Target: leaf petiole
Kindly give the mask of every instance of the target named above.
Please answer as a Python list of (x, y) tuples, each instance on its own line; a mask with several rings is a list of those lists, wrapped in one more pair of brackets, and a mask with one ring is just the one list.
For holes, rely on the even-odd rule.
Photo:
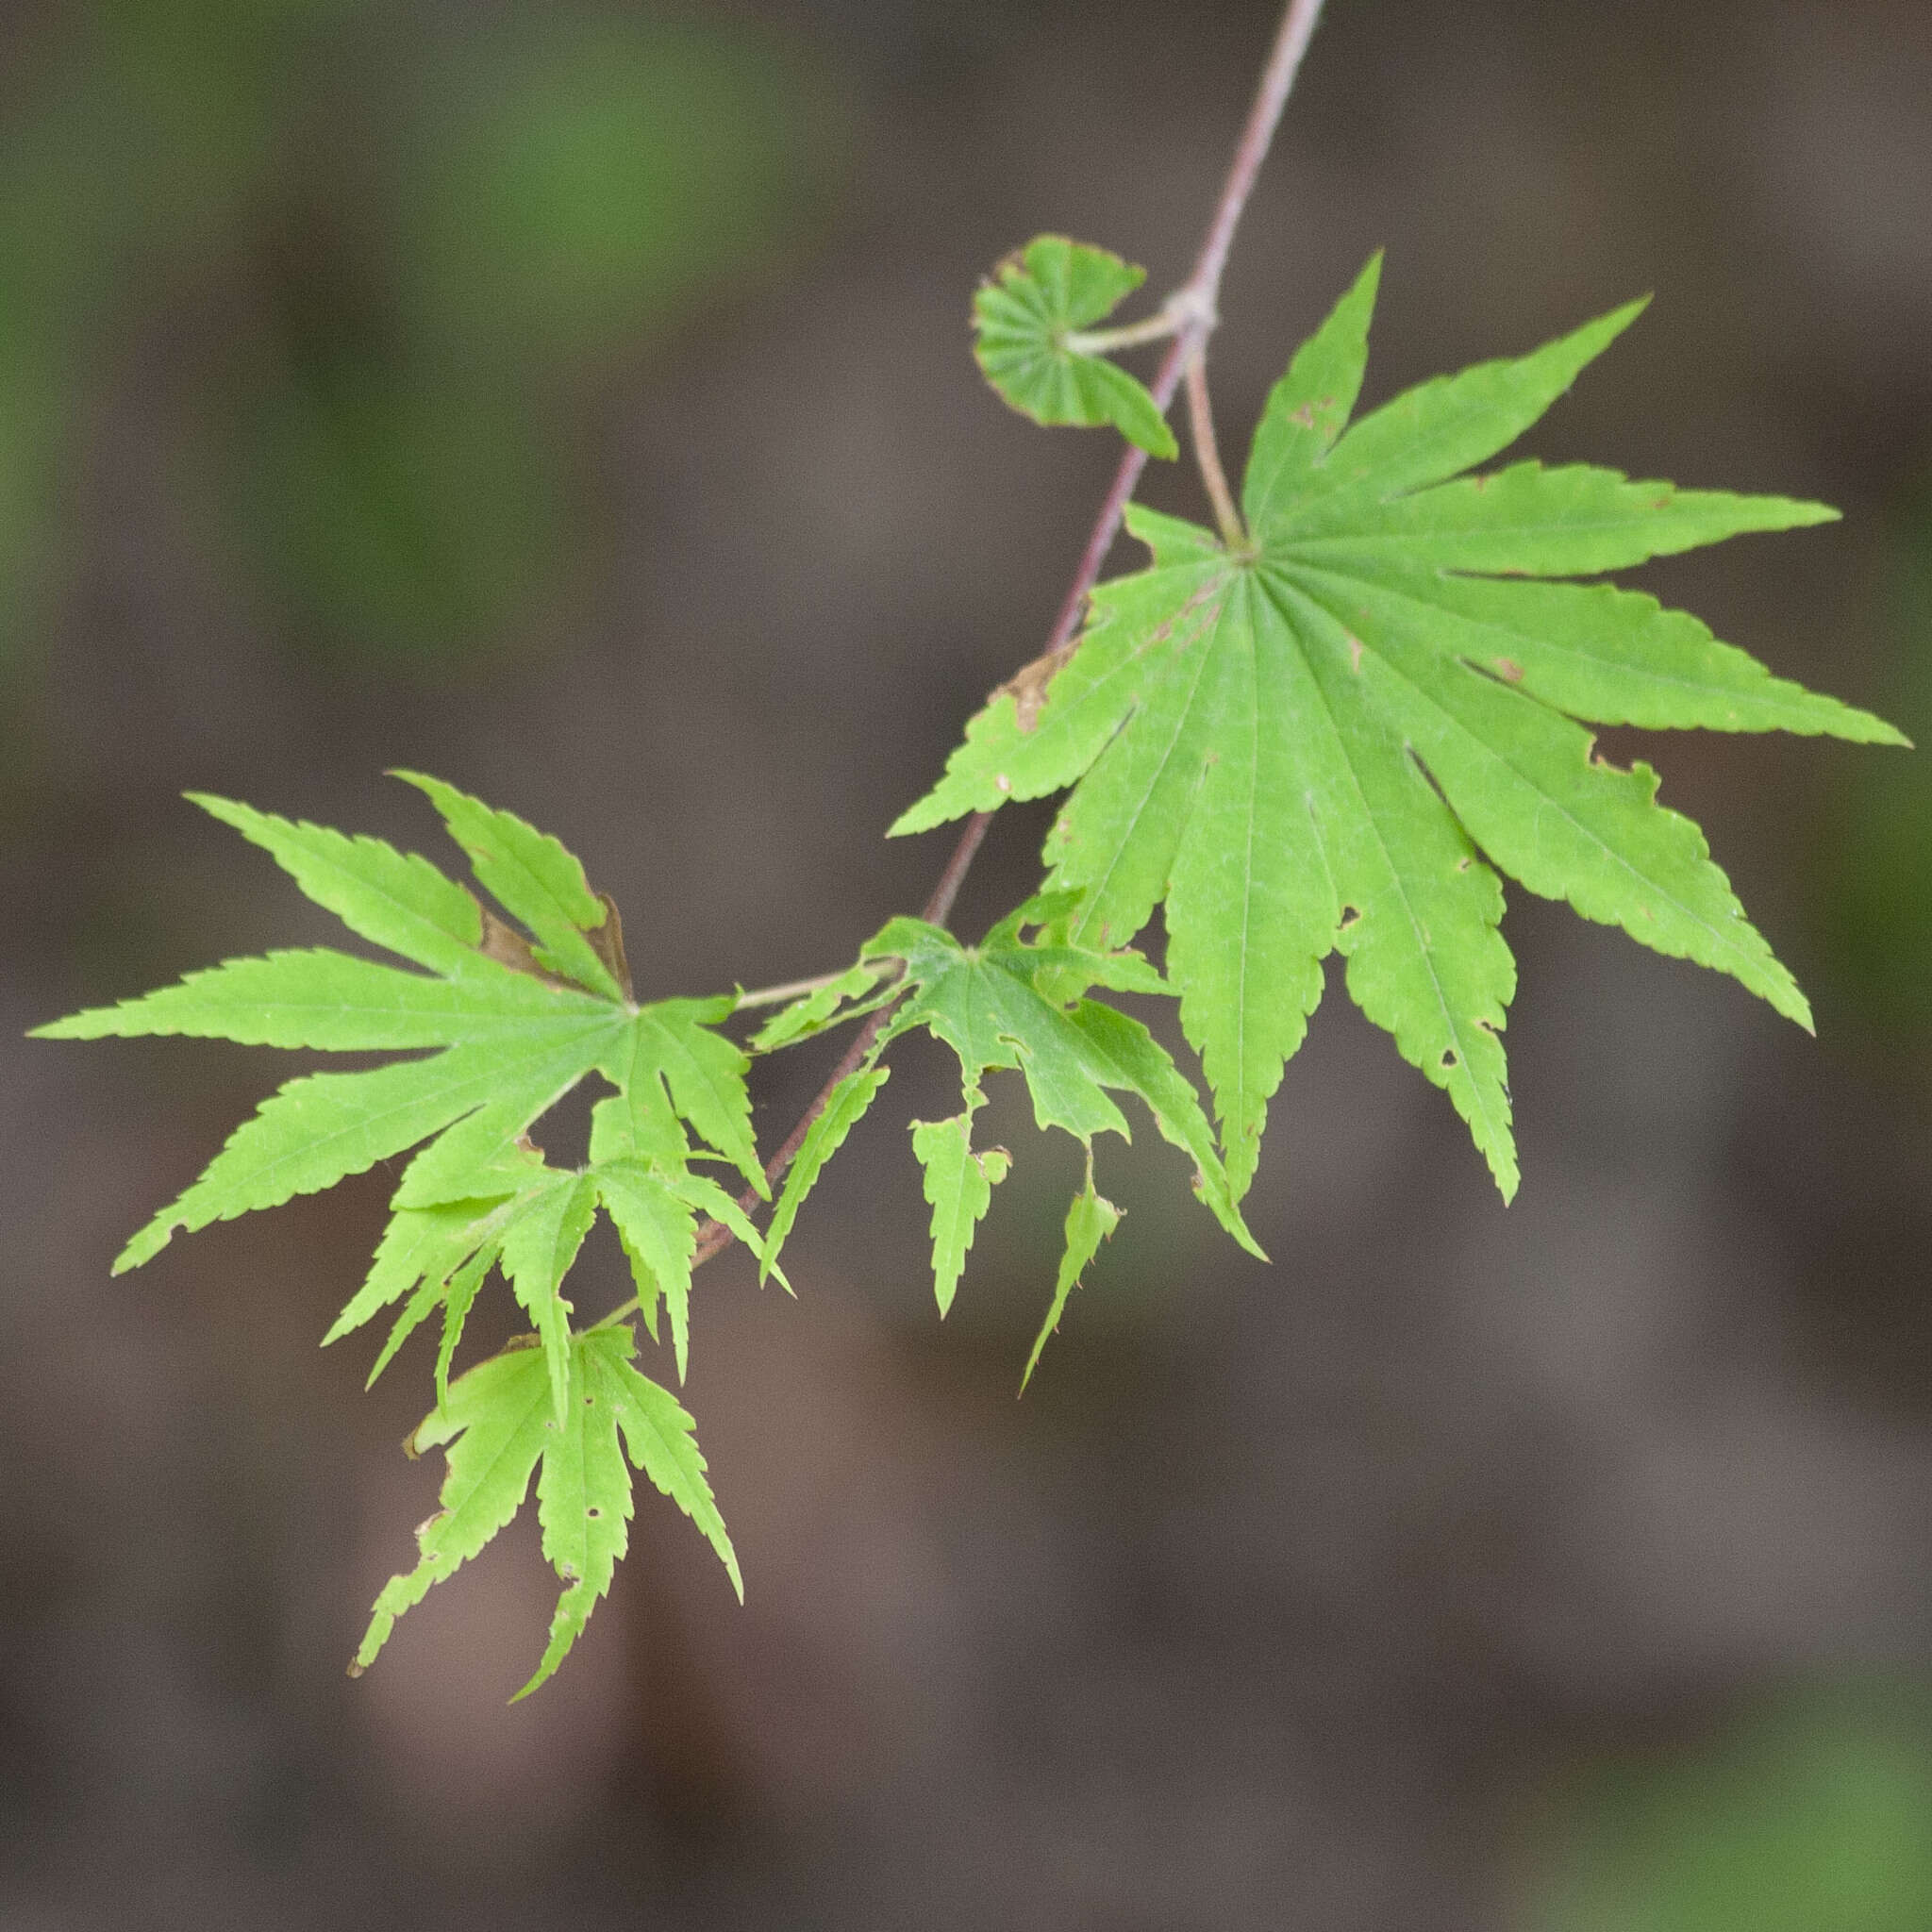
[(1071, 353), (1099, 356), (1166, 340), (1187, 325), (1192, 315), (1192, 305), (1173, 297), (1157, 313), (1135, 324), (1099, 330), (1071, 330), (1060, 337), (1060, 345)]
[(1205, 344), (1196, 345), (1187, 363), (1184, 377), (1188, 400), (1191, 433), (1197, 463), (1224, 541), (1231, 552), (1251, 555), (1254, 547), (1240, 515), (1219, 455), (1207, 380)]
[(736, 1010), (741, 1010), (787, 1004), (830, 986), (843, 978), (851, 969), (847, 967), (820, 974), (736, 994)]

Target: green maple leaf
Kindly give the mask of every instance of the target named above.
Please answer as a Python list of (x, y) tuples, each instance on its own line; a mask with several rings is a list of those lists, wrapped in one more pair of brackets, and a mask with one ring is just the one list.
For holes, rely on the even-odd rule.
[(1236, 1195), (1252, 1181), (1267, 1105), (1322, 993), (1324, 956), (1341, 950), (1352, 997), (1455, 1102), (1507, 1198), (1518, 1181), (1500, 1032), (1515, 982), (1497, 870), (1665, 953), (1727, 971), (1798, 1023), (1809, 1025), (1804, 996), (1744, 916), (1695, 824), (1656, 804), (1656, 773), (1597, 760), (1585, 723), (1824, 733), (1877, 743), (1905, 741), (1881, 720), (1778, 679), (1690, 617), (1620, 587), (1536, 581), (1607, 573), (1736, 534), (1825, 522), (1836, 513), (1815, 503), (1678, 490), (1601, 469), (1523, 463), (1491, 475), (1460, 475), (1518, 438), (1638, 313), (1635, 303), (1529, 355), (1422, 384), (1347, 427), (1362, 378), (1379, 257), (1295, 358), (1257, 426), (1244, 482), (1245, 545), (1144, 508), (1127, 514), (1153, 564), (1097, 591), (1083, 641), (1037, 703), (1003, 691), (972, 722), (940, 785), (892, 827), (897, 834), (1074, 786), (1045, 845), (1050, 885), (1084, 894), (1070, 937), (1105, 947), (1128, 943), (1164, 903), (1170, 975), (1215, 1097)]
[(1110, 1238), (1122, 1218), (1121, 1210), (1095, 1191), (1090, 1161), (1085, 1186), (1070, 1205), (1064, 1226), (1065, 1246), (1052, 1302), (1036, 1340), (1022, 1378), (1023, 1393), (1040, 1361), (1048, 1339), (1057, 1328), (1072, 1292), (1104, 1241)]
[[(39, 1028), (42, 1038), (174, 1033), (326, 1050), (439, 1049), (430, 1056), (359, 1073), (310, 1074), (288, 1083), (239, 1129), (196, 1183), (137, 1235), (116, 1263), (117, 1272), (150, 1258), (173, 1234), (317, 1191), (426, 1141), (404, 1172), (371, 1274), (329, 1335), (334, 1340), (397, 1300), (409, 1297), (376, 1371), (439, 1302), (446, 1307), (440, 1384), (482, 1277), (498, 1262), (543, 1341), (555, 1404), (560, 1411), (569, 1328), (559, 1287), (600, 1202), (614, 1215), (643, 1286), (676, 1298), (687, 1293), (695, 1214), (712, 1214), (751, 1234), (735, 1202), (690, 1162), (723, 1158), (765, 1189), (751, 1133), (745, 1055), (713, 1028), (734, 1009), (732, 997), (634, 1002), (614, 910), (586, 886), (579, 863), (551, 838), (442, 784), (419, 777), (485, 884), (530, 928), (528, 939), (418, 856), (214, 798), (197, 801), (262, 846), (354, 931), (429, 971), (417, 973), (325, 949), (275, 953), (192, 974), (173, 987)], [(590, 1172), (549, 1169), (524, 1138), (541, 1113), (593, 1072), (617, 1090), (598, 1106)], [(681, 1371), (686, 1324), (675, 1315)], [(709, 1146), (694, 1150), (687, 1125)]]
[(1051, 235), (1037, 238), (999, 266), (974, 295), (975, 357), (988, 380), (1010, 406), (1045, 425), (1114, 426), (1129, 441), (1156, 456), (1172, 458), (1178, 451), (1173, 434), (1147, 388), (1116, 365), (1082, 346), (1081, 331), (1105, 317), (1145, 279), (1145, 271), (1106, 251)]
[[(857, 998), (838, 1018), (850, 1018), (888, 1001), (896, 1002), (865, 1059), (835, 1089), (820, 1120), (826, 1145), (816, 1149), (809, 1136), (786, 1182), (766, 1241), (774, 1253), (824, 1161), (867, 1108), (884, 1078), (876, 1060), (894, 1039), (921, 1027), (950, 1045), (960, 1064), (963, 1113), (940, 1123), (913, 1123), (912, 1136), (933, 1213), (935, 1289), (941, 1314), (947, 1309), (976, 1225), (1008, 1163), (1004, 1150), (974, 1150), (971, 1121), (983, 1100), (981, 1078), (988, 1071), (1015, 1070), (1024, 1078), (1040, 1127), (1058, 1127), (1089, 1147), (1099, 1133), (1131, 1134), (1111, 1092), (1133, 1092), (1148, 1107), (1162, 1136), (1194, 1158), (1196, 1191), (1236, 1240), (1259, 1255), (1233, 1199), (1195, 1091), (1141, 1023), (1099, 1001), (1080, 997), (1090, 986), (1150, 994), (1173, 991), (1139, 954), (1099, 950), (1060, 936), (1074, 905), (1059, 896), (1030, 901), (994, 927), (978, 946), (967, 947), (943, 929), (914, 919), (894, 919), (862, 949), (859, 965), (841, 982)], [(776, 1017), (754, 1044), (763, 1047), (798, 1038), (836, 1017), (815, 994)], [(1042, 928), (1035, 941), (1022, 936), (1032, 925)]]
[(441, 1445), (448, 1459), (439, 1512), (418, 1532), (420, 1561), (383, 1588), (350, 1671), (357, 1675), (375, 1659), (400, 1616), (482, 1548), (515, 1517), (541, 1465), (537, 1487), (543, 1552), (564, 1583), (542, 1659), (517, 1697), (526, 1695), (553, 1674), (580, 1634), (625, 1552), (633, 1507), (631, 1467), (642, 1472), (699, 1526), (720, 1557), (741, 1601), (741, 1577), (686, 1414), (671, 1395), (631, 1366), (636, 1344), (628, 1327), (613, 1324), (573, 1337), (564, 1357), (567, 1402), (561, 1418), (551, 1402), (552, 1371), (535, 1350), (513, 1348), (485, 1361), (452, 1384), (407, 1446), (412, 1456)]

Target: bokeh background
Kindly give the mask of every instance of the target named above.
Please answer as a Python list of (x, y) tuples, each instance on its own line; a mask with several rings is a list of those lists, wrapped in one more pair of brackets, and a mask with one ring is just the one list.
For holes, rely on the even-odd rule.
[[(431, 1598), (359, 1683), (341, 1667), (441, 1474), (396, 1453), (425, 1401), (414, 1354), (366, 1396), (367, 1338), (317, 1353), (382, 1221), (386, 1176), (178, 1242), (135, 1278), (107, 1278), (124, 1236), (182, 1185), (291, 1061), (216, 1044), (24, 1042), (28, 1024), (330, 924), (180, 791), (192, 786), (437, 849), (431, 816), (383, 768), (425, 766), (560, 833), (623, 906), (641, 988), (694, 992), (823, 971), (928, 889), (945, 841), (883, 842), (983, 691), (1038, 649), (1114, 459), (1103, 436), (1033, 429), (982, 390), (966, 351), (970, 289), (1008, 247), (1058, 227), (1183, 276), (1274, 22), (1270, 0), (757, 0), (705, 6), (343, 0), (12, 0), (0, 22), (0, 1923), (10, 1927), (1095, 1927), (1110, 1932), (1924, 1932), (1932, 1905), (1932, 766), (1905, 753), (1688, 736), (1645, 746), (1818, 1007), (1814, 1042), (1738, 990), (1512, 892), (1523, 987), (1508, 1033), (1526, 1184), (1506, 1212), (1444, 1101), (1332, 993), (1282, 1091), (1251, 1217), (1274, 1263), (1252, 1265), (1216, 1233), (1163, 1145), (1104, 1150), (1103, 1184), (1129, 1217), (1017, 1404), (1075, 1160), (1005, 1103), (995, 1129), (1018, 1156), (943, 1330), (933, 1314), (907, 1119), (941, 1104), (942, 1059), (914, 1051), (795, 1237), (791, 1304), (731, 1255), (703, 1276), (689, 1397), (750, 1583), (742, 1611), (691, 1527), (647, 1491), (615, 1591), (557, 1684), (511, 1710), (555, 1593), (525, 1524)], [(1228, 275), (1215, 367), (1225, 441), (1372, 246), (1391, 251), (1369, 392), (1546, 337), (1647, 287), (1656, 307), (1537, 431), (1532, 448), (1686, 481), (1827, 497), (1845, 523), (1671, 562), (1644, 578), (1773, 663), (1932, 737), (1932, 12), (1918, 0), (1333, 0)], [(1043, 809), (998, 824), (959, 914), (979, 925), (1028, 889)], [(758, 1069), (760, 1130), (775, 1141), (824, 1071), (809, 1050)], [(582, 1306), (623, 1294), (621, 1256), (593, 1241)], [(1198, 508), (1180, 469), (1147, 486), (1161, 506)]]

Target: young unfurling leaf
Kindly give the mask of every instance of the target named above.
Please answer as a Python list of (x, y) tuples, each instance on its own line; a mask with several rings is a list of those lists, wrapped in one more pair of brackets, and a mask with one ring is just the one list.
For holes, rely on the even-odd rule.
[(1010, 406), (1046, 425), (1114, 426), (1129, 441), (1158, 457), (1172, 458), (1178, 452), (1174, 437), (1147, 388), (1110, 361), (1082, 346), (1078, 333), (1105, 317), (1144, 280), (1145, 271), (1106, 251), (1051, 235), (1039, 237), (999, 266), (974, 297), (975, 355), (987, 378)]
[(1595, 758), (1584, 721), (1738, 730), (1780, 728), (1895, 744), (1901, 736), (1878, 719), (1777, 679), (1690, 618), (1620, 588), (1536, 581), (1607, 572), (1738, 534), (1819, 523), (1835, 512), (1786, 498), (1689, 491), (1597, 469), (1521, 464), (1491, 475), (1460, 475), (1518, 438), (1638, 313), (1632, 304), (1534, 353), (1421, 385), (1344, 429), (1360, 386), (1379, 263), (1373, 261), (1268, 399), (1242, 491), (1248, 542), (1231, 549), (1208, 530), (1141, 508), (1127, 513), (1153, 563), (1096, 592), (1084, 641), (1026, 715), (1003, 692), (973, 722), (939, 786), (892, 827), (900, 833), (1074, 786), (1047, 841), (1050, 885), (1084, 893), (1070, 937), (1099, 947), (1127, 944), (1164, 904), (1170, 975), (1215, 1097), (1235, 1196), (1252, 1180), (1267, 1104), (1322, 992), (1324, 956), (1343, 952), (1350, 994), (1457, 1105), (1507, 1198), (1518, 1183), (1501, 1033), (1516, 971), (1501, 934), (1501, 871), (1666, 953), (1728, 971), (1790, 1018), (1809, 1024), (1805, 999), (1740, 909), (1693, 824), (1657, 806), (1651, 768), (1615, 769)]
[[(1081, 996), (1091, 987), (1159, 995), (1172, 990), (1139, 954), (1101, 950), (1060, 936), (1077, 912), (1073, 899), (1055, 894), (1027, 902), (971, 948), (944, 930), (918, 920), (894, 919), (861, 950), (863, 962), (896, 966), (895, 1004), (866, 1058), (835, 1094), (825, 1109), (841, 1140), (874, 1095), (877, 1058), (897, 1037), (924, 1027), (950, 1045), (959, 1062), (964, 1113), (948, 1121), (914, 1124), (914, 1145), (925, 1172), (926, 1198), (932, 1207), (936, 1292), (942, 1313), (949, 1305), (974, 1226), (1006, 1168), (1005, 1156), (974, 1155), (968, 1133), (985, 1072), (1006, 1069), (1022, 1073), (1041, 1127), (1058, 1127), (1090, 1147), (1097, 1133), (1130, 1134), (1111, 1091), (1131, 1091), (1148, 1107), (1161, 1134), (1193, 1158), (1195, 1191), (1226, 1228), (1250, 1253), (1260, 1254), (1237, 1208), (1194, 1090), (1141, 1023), (1106, 1004)], [(774, 1253), (817, 1170), (789, 1180), (767, 1242)], [(1022, 937), (1027, 927), (1041, 928), (1032, 941)]]

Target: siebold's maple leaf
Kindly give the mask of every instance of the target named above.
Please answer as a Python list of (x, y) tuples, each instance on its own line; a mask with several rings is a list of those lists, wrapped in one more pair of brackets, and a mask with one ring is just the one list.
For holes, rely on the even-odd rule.
[(1215, 1097), (1236, 1196), (1253, 1177), (1267, 1105), (1322, 993), (1324, 956), (1341, 951), (1351, 996), (1457, 1105), (1507, 1199), (1518, 1179), (1501, 1033), (1514, 984), (1498, 870), (1666, 953), (1726, 971), (1799, 1024), (1810, 1024), (1804, 996), (1744, 915), (1694, 824), (1657, 806), (1652, 769), (1617, 770), (1595, 757), (1587, 723), (1824, 733), (1870, 742), (1904, 742), (1879, 719), (1776, 678), (1690, 617), (1616, 586), (1544, 581), (1609, 572), (1738, 534), (1820, 523), (1837, 514), (1817, 503), (1675, 489), (1601, 469), (1522, 463), (1491, 475), (1460, 475), (1518, 438), (1640, 311), (1634, 303), (1532, 353), (1422, 384), (1347, 427), (1362, 380), (1379, 257), (1300, 352), (1266, 404), (1244, 477), (1245, 543), (1141, 508), (1127, 513), (1153, 563), (1096, 591), (1083, 641), (1035, 708), (1001, 691), (973, 722), (940, 784), (891, 828), (899, 834), (1073, 786), (1045, 846), (1050, 885), (1083, 894), (1071, 937), (1100, 947), (1125, 945), (1164, 905), (1169, 975)]

